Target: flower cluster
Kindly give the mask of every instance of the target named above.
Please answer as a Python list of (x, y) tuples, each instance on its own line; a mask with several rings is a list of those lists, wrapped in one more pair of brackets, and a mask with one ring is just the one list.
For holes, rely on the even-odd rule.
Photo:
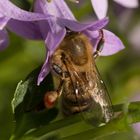
[(45, 42), (46, 52), (46, 59), (39, 75), (38, 80), (38, 86), (40, 83), (48, 73), (49, 73), (50, 69), (49, 61), (56, 48), (58, 47), (60, 43), (64, 38), (66, 34), (67, 29), (68, 29), (75, 32), (81, 32), (85, 34), (90, 40), (93, 46), (93, 50), (95, 49), (99, 40), (99, 30), (103, 30), (104, 36), (104, 47), (101, 53), (101, 55), (105, 55), (103, 56), (110, 55), (116, 53), (124, 48), (123, 44), (119, 38), (114, 34), (111, 32), (102, 28), (106, 26), (108, 22), (108, 18), (104, 18), (101, 20), (91, 22), (87, 23), (82, 23), (78, 22), (67, 5), (64, 0), (54, 0), (50, 2), (46, 0), (35, 0), (34, 3), (34, 11), (32, 12), (28, 12), (21, 9), (16, 6), (8, 0), (0, 0), (0, 50), (5, 49), (8, 44), (8, 38), (7, 29), (25, 38), (30, 39), (38, 40), (39, 39), (43, 40)]

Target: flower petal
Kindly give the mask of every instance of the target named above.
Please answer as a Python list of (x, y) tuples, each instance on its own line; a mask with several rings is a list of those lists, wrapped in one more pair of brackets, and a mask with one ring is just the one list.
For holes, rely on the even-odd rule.
[(40, 85), (40, 84), (44, 79), (49, 72), (50, 71), (50, 67), (49, 60), (51, 56), (54, 52), (57, 47), (58, 47), (60, 43), (63, 39), (65, 37), (66, 31), (65, 29), (61, 30), (60, 32), (56, 34), (51, 34), (53, 33), (49, 32), (45, 41), (45, 43), (47, 47), (47, 54), (46, 58), (45, 63), (44, 63), (38, 78), (38, 85)]
[(109, 31), (105, 30), (103, 30), (104, 35), (104, 39), (105, 41), (103, 49), (100, 55), (105, 56), (114, 54), (125, 48), (122, 42), (116, 35)]
[(61, 26), (66, 27), (73, 31), (78, 32), (88, 29), (93, 31), (101, 29), (106, 26), (109, 20), (107, 19), (109, 18), (105, 18), (101, 20), (99, 20), (96, 22), (85, 23), (81, 23), (79, 22), (66, 19), (61, 19), (63, 18), (59, 19), (58, 20), (58, 21)]
[(64, 29), (61, 30), (61, 31), (55, 34), (53, 34), (50, 32), (49, 32), (47, 37), (45, 41), (45, 42), (47, 45), (48, 50), (50, 51), (50, 55), (52, 55), (55, 50), (64, 38), (66, 34), (66, 30)]
[(6, 30), (0, 30), (0, 51), (5, 49), (8, 45), (9, 44), (9, 40), (8, 35)]
[(93, 53), (95, 51), (99, 40), (99, 31), (95, 31), (85, 30), (83, 33), (88, 37), (91, 43), (93, 48)]
[(0, 14), (0, 30), (1, 30), (5, 27), (9, 20), (10, 19)]
[(129, 8), (137, 8), (139, 5), (139, 1), (137, 0), (114, 0), (114, 1), (123, 6)]
[(71, 11), (67, 5), (64, 0), (58, 0), (60, 1), (56, 0), (51, 1), (53, 2), (49, 2), (46, 0), (36, 0), (35, 3), (35, 5), (34, 10), (38, 12), (39, 12), (49, 15), (47, 14), (52, 15), (55, 17), (60, 17), (68, 19), (75, 20), (75, 18)]
[(40, 31), (40, 28), (36, 22), (29, 22), (14, 20), (12, 19), (8, 22), (7, 27), (7, 28), (11, 30), (13, 32), (14, 32), (19, 35), (25, 38), (30, 39), (36, 40), (43, 39), (43, 37)]
[(45, 62), (42, 67), (41, 71), (38, 77), (37, 83), (38, 87), (42, 81), (43, 81), (46, 76), (46, 74), (47, 76), (50, 71), (49, 57), (50, 57), (49, 51), (46, 56), (46, 58)]
[(108, 8), (108, 1), (106, 0), (91, 0), (92, 5), (95, 12), (98, 18), (101, 19), (105, 17), (106, 17), (107, 12)]
[(66, 4), (64, 0), (54, 0), (51, 2), (46, 1), (48, 0), (36, 0), (35, 3), (34, 10), (35, 12), (39, 12), (47, 15), (52, 15), (53, 17), (48, 20), (48, 23), (52, 32), (55, 33), (59, 32), (61, 29), (60, 25), (58, 24), (57, 23), (58, 16), (60, 18), (64, 18), (68, 19), (75, 20), (75, 17), (74, 16)]
[(23, 21), (33, 21), (44, 20), (50, 18), (50, 16), (48, 16), (38, 13), (28, 12), (23, 10), (19, 8), (13, 4), (8, 0), (0, 0), (0, 12), (2, 15), (7, 17), (10, 18)]
[(39, 29), (42, 35), (43, 39), (44, 40), (45, 40), (49, 31), (51, 31), (51, 29), (47, 20), (45, 21), (39, 21), (38, 23)]

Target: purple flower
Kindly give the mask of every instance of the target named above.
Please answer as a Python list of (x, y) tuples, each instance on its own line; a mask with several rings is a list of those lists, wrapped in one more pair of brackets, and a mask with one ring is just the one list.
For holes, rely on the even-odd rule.
[[(62, 41), (66, 34), (66, 27), (72, 31), (78, 32), (82, 32), (88, 36), (92, 43), (94, 48), (95, 48), (99, 38), (99, 30), (103, 28), (108, 22), (108, 19), (106, 18), (102, 20), (95, 22), (88, 23), (84, 24), (77, 22), (75, 18), (70, 10), (64, 1), (65, 0), (59, 0), (59, 2), (56, 0), (54, 0), (50, 3), (44, 0), (36, 0), (35, 7), (35, 12), (38, 12), (46, 14), (46, 16), (50, 14), (54, 16), (55, 17), (46, 23), (49, 25), (49, 32), (47, 32), (48, 30), (44, 32), (46, 25), (44, 22), (44, 21), (40, 23), (40, 28), (42, 29), (42, 33), (45, 38), (46, 38), (45, 41), (47, 48), (48, 52), (47, 50), (46, 60), (39, 75), (38, 82), (39, 85), (40, 83), (48, 73), (50, 69), (49, 62), (49, 58), (50, 60), (51, 56), (55, 50), (58, 46), (61, 41)], [(105, 41), (104, 48), (101, 54), (102, 55), (110, 55), (115, 53), (124, 48), (124, 47), (121, 41), (112, 33), (106, 30), (102, 30), (104, 31)]]
[(1, 50), (5, 49), (8, 45), (9, 39), (8, 41), (8, 36), (7, 31), (5, 27), (6, 27), (11, 30), (20, 35), (23, 37), (33, 39), (39, 39), (41, 38), (40, 35), (37, 35), (41, 32), (40, 31), (36, 29), (36, 24), (33, 22), (44, 20), (51, 17), (48, 16), (47, 18), (46, 16), (42, 14), (29, 12), (22, 10), (11, 3), (10, 1), (6, 0), (0, 0), (0, 50)]
[[(108, 0), (91, 0), (94, 10), (98, 18), (101, 19), (105, 17), (106, 17), (107, 12), (108, 8)], [(138, 0), (114, 0), (115, 2), (125, 7), (130, 8), (137, 8), (139, 4)]]
[[(104, 28), (104, 26), (108, 23), (108, 19), (106, 18), (103, 19), (95, 22), (85, 23), (80, 23), (76, 20), (74, 16), (68, 7), (64, 0), (54, 0), (50, 2), (49, 2), (45, 0), (36, 0), (34, 4), (34, 13), (24, 11), (18, 8), (9, 1), (7, 0), (1, 0), (0, 3), (0, 14), (7, 18), (8, 17), (9, 19), (7, 24), (6, 27), (20, 35), (27, 38), (32, 39), (41, 39), (45, 41), (46, 47), (46, 59), (38, 78), (38, 85), (40, 84), (49, 72), (50, 70), (50, 66), (49, 62), (51, 57), (55, 50), (59, 45), (60, 43), (64, 38), (66, 34), (67, 29), (77, 32), (81, 32), (87, 35), (93, 45), (93, 49), (95, 49), (98, 42), (100, 38), (99, 34), (99, 30)], [(122, 44), (121, 40), (112, 33), (110, 31), (104, 30), (103, 29), (105, 43), (104, 44), (104, 48), (102, 52), (101, 51), (101, 55), (110, 55), (116, 53), (124, 48), (123, 44)]]

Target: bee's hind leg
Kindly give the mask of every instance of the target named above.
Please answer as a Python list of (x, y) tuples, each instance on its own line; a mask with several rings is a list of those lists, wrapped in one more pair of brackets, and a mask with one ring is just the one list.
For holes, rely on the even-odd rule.
[(60, 83), (57, 90), (55, 91), (49, 91), (45, 93), (44, 100), (44, 104), (47, 109), (50, 109), (54, 107), (56, 103), (58, 98), (61, 96), (63, 88), (64, 81), (63, 78), (60, 82)]
[(94, 60), (95, 59), (99, 56), (101, 51), (103, 50), (104, 42), (105, 42), (104, 39), (104, 34), (102, 29), (100, 30), (99, 31), (99, 39), (96, 50), (93, 55), (94, 56)]

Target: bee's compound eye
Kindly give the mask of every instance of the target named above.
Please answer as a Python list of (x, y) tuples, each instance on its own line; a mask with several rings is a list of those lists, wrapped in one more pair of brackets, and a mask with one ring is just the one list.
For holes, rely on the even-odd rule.
[(49, 109), (53, 108), (55, 104), (58, 97), (58, 95), (56, 91), (50, 91), (46, 93), (44, 97), (44, 104), (47, 109)]

